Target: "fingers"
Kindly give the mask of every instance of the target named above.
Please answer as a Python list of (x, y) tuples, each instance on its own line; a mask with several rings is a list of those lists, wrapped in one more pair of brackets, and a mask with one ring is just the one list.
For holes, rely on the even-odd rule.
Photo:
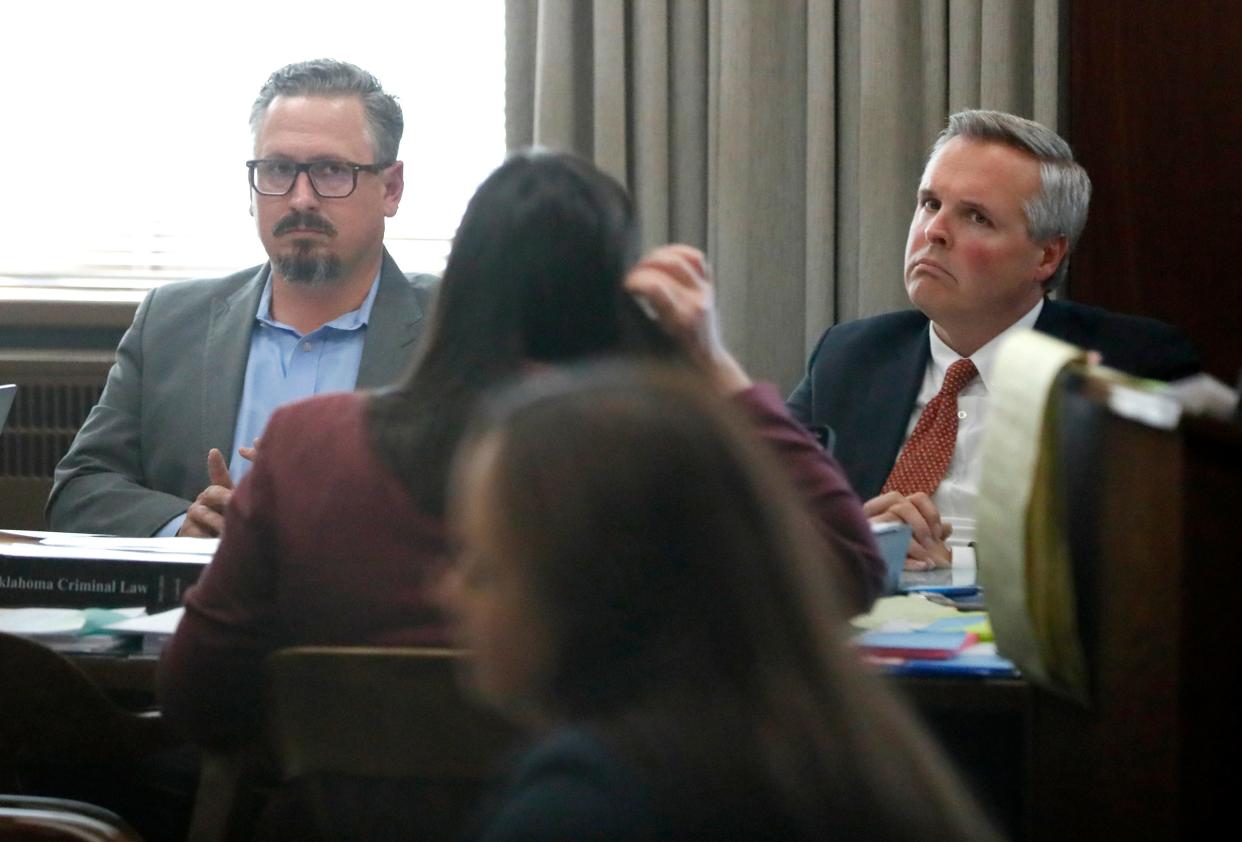
[[(904, 495), (896, 491), (891, 491), (873, 498), (863, 503), (864, 514), (869, 518), (876, 518), (887, 513), (890, 508), (904, 499)], [(896, 517), (889, 517), (885, 520), (896, 520)]]
[(739, 363), (726, 349), (720, 337), (716, 317), (711, 269), (702, 251), (684, 244), (671, 244), (655, 249), (643, 258), (626, 277), (624, 286), (689, 355), (700, 363), (724, 393), (731, 393), (750, 387), (751, 380)]
[(889, 508), (888, 514), (909, 525), (912, 529), (913, 537), (916, 541), (929, 549), (933, 547), (937, 541), (932, 527), (925, 518), (922, 511), (907, 498)]
[(710, 265), (703, 251), (687, 244), (673, 243), (661, 247), (652, 253), (659, 253), (665, 251), (676, 254), (693, 265), (699, 275), (710, 278)]
[(232, 489), (216, 485), (212, 485), (199, 494), (195, 501), (187, 510), (186, 518), (178, 532), (178, 536), (199, 537), (217, 537), (222, 533), (224, 524), (224, 513), (233, 493)]
[(934, 569), (934, 565), (931, 561), (908, 556), (906, 559), (904, 569), (908, 571), (917, 572), (923, 572)]
[(661, 270), (641, 265), (630, 271), (624, 282), (625, 289), (634, 296), (647, 313), (667, 330), (675, 330), (682, 322), (679, 307), (666, 274)]
[(630, 271), (624, 282), (625, 289), (645, 303), (663, 329), (680, 342), (688, 353), (710, 364), (724, 352), (716, 324), (713, 291), (706, 260), (702, 252), (685, 245), (668, 245), (652, 251)]
[(923, 544), (912, 538), (907, 549), (906, 570), (929, 570), (935, 568), (935, 563), (931, 553)]
[(937, 545), (933, 551), (918, 542), (912, 539), (908, 548), (905, 569), (912, 571), (923, 571), (951, 567), (952, 563), (951, 557), (952, 549), (943, 543)]
[[(196, 499), (187, 510), (185, 520), (177, 532), (178, 536), (195, 537), (217, 537), (223, 532), (224, 514), (232, 494), (233, 484), (222, 452), (217, 448), (210, 448), (207, 457), (207, 467), (210, 484)], [(249, 450), (254, 453), (254, 448), (239, 448), (239, 452)], [(259, 442), (257, 438), (254, 443), (256, 448)]]
[(937, 540), (942, 541), (949, 535), (945, 530), (947, 525), (942, 523), (938, 509), (930, 497), (924, 492), (916, 492), (907, 498), (910, 504), (914, 506), (928, 525), (930, 535)]
[(648, 302), (661, 322), (673, 329), (695, 328), (711, 310), (711, 284), (705, 257), (699, 250), (683, 245), (668, 245), (656, 249), (643, 258), (626, 277), (624, 285), (629, 292)]
[(207, 464), (209, 480), (212, 486), (219, 486), (226, 489), (232, 489), (232, 483), (225, 460), (221, 451), (216, 448), (211, 448), (208, 453)]
[(914, 538), (930, 550), (943, 543), (951, 531), (951, 527), (941, 521), (938, 509), (927, 494), (920, 492), (907, 496), (895, 491), (890, 491), (866, 501), (863, 505), (864, 514), (869, 518), (882, 521), (901, 521), (911, 526)]
[(667, 330), (678, 335), (696, 332), (709, 315), (711, 303), (705, 286), (697, 286), (691, 281), (679, 280), (673, 272), (661, 267), (642, 264), (632, 270), (627, 277), (625, 283), (626, 289), (641, 301), (646, 302), (658, 322)]
[(197, 503), (193, 503), (188, 510), (186, 518), (176, 535), (183, 537), (192, 537), (215, 538), (220, 536), (223, 530), (223, 516)]
[(929, 495), (920, 492), (907, 496), (895, 491), (891, 491), (868, 500), (863, 505), (864, 514), (872, 520), (881, 521), (901, 521), (911, 526), (912, 538), (908, 548), (905, 569), (912, 571), (923, 571), (951, 566), (951, 549), (945, 543), (952, 531), (951, 525), (941, 521), (939, 512)]
[(675, 279), (685, 284), (696, 284), (702, 282), (710, 282), (711, 278), (710, 267), (703, 252), (696, 248), (683, 244), (669, 244), (654, 249), (641, 259), (638, 266), (659, 269), (669, 274)]
[(260, 438), (255, 438), (251, 447), (242, 446), (238, 448), (238, 454), (249, 461), (253, 461), (257, 455), (260, 442)]

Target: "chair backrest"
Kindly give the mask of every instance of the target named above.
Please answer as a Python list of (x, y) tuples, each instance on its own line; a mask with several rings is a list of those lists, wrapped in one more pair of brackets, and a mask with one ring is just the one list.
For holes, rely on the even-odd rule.
[(480, 781), (486, 777), (500, 754), (514, 739), (515, 728), (462, 695), (454, 674), (461, 655), (445, 649), (329, 647), (301, 647), (279, 651), (269, 659), (269, 733), (280, 768), (286, 779), (319, 772), (386, 778)]
[(516, 734), (514, 727), (468, 700), (459, 690), (454, 672), (461, 656), (449, 650), (398, 648), (324, 648), (292, 648), (275, 653), (268, 662), (268, 737), (285, 786), (260, 819), (261, 838), (404, 840), (458, 839), (485, 780)]
[(1085, 707), (1033, 686), (1029, 717), (1030, 839), (1121, 838), (1178, 839), (1211, 836), (1231, 797), (1233, 766), (1239, 742), (1236, 718), (1241, 694), (1228, 690), (1235, 605), (1232, 565), (1242, 487), (1242, 427), (1186, 414), (1173, 431), (1121, 416), (1109, 386), (1090, 377), (1066, 380), (1055, 445), (1061, 465), (1080, 634), (1091, 683), (1092, 703)]
[(35, 840), (74, 842), (142, 842), (141, 837), (119, 817), (107, 810), (87, 803), (65, 799), (22, 796), (0, 795), (0, 842), (31, 842)]
[(23, 768), (58, 764), (68, 766), (96, 763), (128, 763), (174, 743), (158, 716), (131, 713), (112, 701), (92, 680), (67, 659), (41, 644), (0, 632), (0, 766), (0, 788), (19, 789)]

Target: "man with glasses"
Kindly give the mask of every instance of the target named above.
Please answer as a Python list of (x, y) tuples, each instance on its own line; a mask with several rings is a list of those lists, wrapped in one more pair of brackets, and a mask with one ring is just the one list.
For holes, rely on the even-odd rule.
[(254, 159), (247, 162), (252, 211), (269, 263), (222, 279), (192, 281), (161, 286), (146, 296), (121, 343), (104, 391), (57, 470), (47, 512), (53, 529), (137, 536), (161, 535), (218, 536), (231, 490), (244, 474), (269, 416), (280, 405), (316, 393), (386, 385), (395, 379), (410, 360), (435, 279), (430, 276), (405, 277), (383, 247), (385, 219), (396, 214), (403, 191), (403, 164), (396, 158), (404, 123), (399, 105), (370, 74), (344, 61), (318, 60), (289, 65), (270, 76), (252, 107)]

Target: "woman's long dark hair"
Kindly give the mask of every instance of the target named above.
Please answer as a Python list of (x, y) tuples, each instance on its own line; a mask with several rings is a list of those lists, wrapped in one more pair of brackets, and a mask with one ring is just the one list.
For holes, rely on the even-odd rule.
[(838, 609), (820, 538), (781, 472), (734, 409), (683, 372), (613, 365), (542, 376), (488, 402), (463, 446), (462, 459), (483, 439), (497, 446), (489, 478), (498, 529), (511, 540), (514, 563), (526, 565), (538, 614), (549, 624), (552, 654), (545, 685), (535, 689), (536, 699), (548, 719), (593, 727), (673, 800), (660, 804), (696, 837), (901, 840), (993, 838), (976, 808), (908, 714), (870, 677), (843, 643), (844, 614)]
[(424, 345), (405, 381), (393, 389), (374, 396), (369, 412), (373, 446), (404, 480), (423, 511), (438, 516), (443, 513), (447, 465), (479, 395), (532, 364), (566, 362), (611, 352), (677, 354), (673, 343), (621, 287), (625, 275), (637, 259), (638, 233), (629, 197), (619, 184), (584, 160), (562, 153), (526, 152), (515, 154), (485, 180), (471, 200), (454, 239)]

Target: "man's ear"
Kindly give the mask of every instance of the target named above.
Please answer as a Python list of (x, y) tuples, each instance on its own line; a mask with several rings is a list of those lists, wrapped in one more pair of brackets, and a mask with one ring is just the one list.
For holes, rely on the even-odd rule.
[(1035, 278), (1041, 285), (1052, 276), (1064, 258), (1068, 249), (1068, 238), (1064, 235), (1059, 235), (1044, 242), (1040, 247), (1039, 261), (1035, 271)]
[(383, 200), (385, 216), (392, 217), (396, 214), (404, 189), (404, 183), (403, 162), (397, 161), (384, 172), (384, 189)]

